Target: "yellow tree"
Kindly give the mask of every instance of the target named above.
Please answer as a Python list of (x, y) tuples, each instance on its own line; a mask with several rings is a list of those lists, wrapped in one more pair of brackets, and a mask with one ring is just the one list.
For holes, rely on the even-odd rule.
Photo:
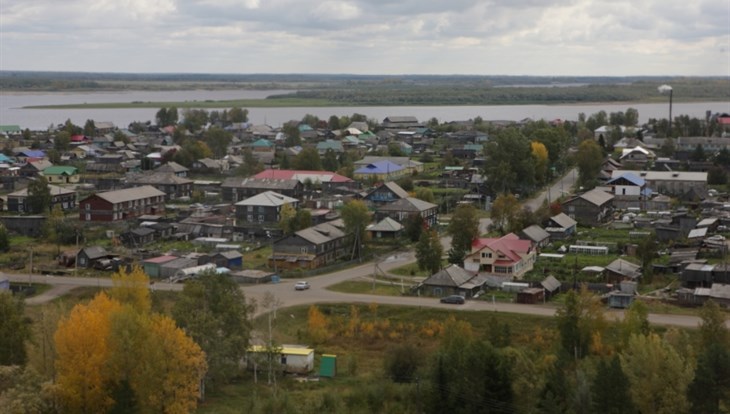
[(543, 143), (536, 141), (531, 141), (531, 149), (532, 155), (535, 161), (535, 175), (537, 183), (543, 183), (547, 181), (547, 176), (549, 156), (548, 151), (546, 147)]
[(205, 355), (200, 347), (178, 327), (172, 319), (166, 316), (154, 315), (149, 322), (150, 334), (145, 351), (147, 353), (146, 364), (142, 364), (132, 386), (138, 399), (141, 411), (171, 414), (194, 412), (198, 399), (201, 394), (200, 385), (207, 368)]
[(99, 293), (89, 304), (75, 306), (68, 317), (60, 321), (58, 328), (54, 336), (57, 356), (56, 363), (57, 378), (56, 389), (61, 404), (67, 412), (82, 413), (98, 413), (107, 411), (114, 403), (109, 393), (110, 376), (106, 366), (109, 359), (109, 351), (110, 315), (122, 307), (119, 303), (110, 299), (105, 293)]
[(110, 296), (120, 302), (129, 305), (138, 312), (145, 313), (150, 311), (151, 307), (151, 302), (149, 290), (149, 278), (140, 266), (134, 266), (128, 274), (124, 268), (120, 268), (120, 270), (112, 276), (112, 282), (113, 286), (110, 292)]
[(319, 310), (317, 306), (313, 305), (309, 307), (308, 316), (308, 320), (307, 325), (310, 338), (314, 343), (323, 343), (327, 338), (327, 321), (325, 315)]

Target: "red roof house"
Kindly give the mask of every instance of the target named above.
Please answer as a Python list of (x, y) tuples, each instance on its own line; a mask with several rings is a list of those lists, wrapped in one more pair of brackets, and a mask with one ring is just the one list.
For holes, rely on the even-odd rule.
[(518, 279), (523, 277), (525, 273), (531, 270), (536, 259), (536, 253), (531, 240), (522, 240), (513, 232), (499, 238), (485, 238), (475, 239), (472, 244), (471, 253), (466, 256), (464, 263), (465, 270), (504, 275), (510, 275)]

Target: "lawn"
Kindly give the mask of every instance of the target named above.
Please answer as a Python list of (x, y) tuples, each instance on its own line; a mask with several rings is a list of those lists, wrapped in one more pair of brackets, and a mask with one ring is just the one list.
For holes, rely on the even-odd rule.
[(370, 282), (362, 280), (350, 280), (333, 285), (328, 288), (328, 290), (345, 293), (360, 294), (368, 294), (384, 296), (402, 296), (403, 292), (408, 293), (410, 288), (406, 287), (402, 287), (396, 284), (379, 281), (374, 284)]

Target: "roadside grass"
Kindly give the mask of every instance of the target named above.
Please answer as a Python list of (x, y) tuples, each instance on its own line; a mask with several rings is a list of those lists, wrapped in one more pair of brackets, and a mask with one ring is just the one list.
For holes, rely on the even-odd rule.
[(374, 283), (362, 280), (349, 280), (333, 285), (327, 288), (328, 290), (345, 293), (360, 294), (370, 294), (380, 296), (402, 296), (404, 292), (409, 292), (409, 287), (402, 287), (398, 285), (380, 281)]
[(411, 263), (406, 265), (405, 265), (389, 270), (388, 273), (394, 274), (400, 276), (417, 276), (426, 277), (430, 276), (430, 272), (426, 270), (420, 270), (417, 263)]

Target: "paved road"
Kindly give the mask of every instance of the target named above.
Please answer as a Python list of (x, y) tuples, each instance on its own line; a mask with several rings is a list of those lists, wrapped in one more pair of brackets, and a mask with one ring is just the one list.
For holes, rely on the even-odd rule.
[[(392, 305), (437, 308), (465, 311), (489, 311), (524, 314), (539, 316), (554, 316), (557, 308), (549, 305), (527, 305), (511, 303), (493, 303), (481, 301), (467, 301), (465, 305), (452, 305), (442, 304), (435, 298), (385, 296), (362, 294), (351, 294), (329, 291), (326, 287), (348, 280), (371, 276), (375, 268), (375, 264), (371, 262), (359, 266), (325, 275), (308, 278), (311, 288), (305, 291), (294, 291), (294, 280), (285, 280), (277, 284), (266, 284), (241, 287), (247, 297), (261, 303), (267, 293), (271, 294), (280, 302), (280, 309), (292, 306), (319, 303), (373, 303)], [(55, 287), (45, 293), (66, 291), (79, 286), (90, 286), (111, 287), (111, 280), (107, 278), (83, 278), (33, 275), (34, 282), (51, 284)], [(700, 321), (698, 317), (685, 315), (649, 314), (649, 321), (653, 324), (684, 327), (697, 327)], [(384, 272), (415, 260), (411, 252), (387, 257), (377, 264)], [(182, 291), (183, 284), (158, 283), (151, 285), (154, 290)], [(28, 281), (28, 275), (5, 274), (11, 281), (24, 283)], [(623, 315), (622, 311), (608, 310), (605, 315), (610, 319), (619, 320)], [(256, 310), (256, 316), (263, 314), (266, 310), (259, 306)], [(43, 297), (48, 300), (52, 299), (51, 294)], [(40, 304), (43, 300), (35, 300), (33, 304)], [(725, 323), (730, 329), (730, 319)]]
[(564, 175), (561, 179), (557, 181), (547, 190), (541, 192), (533, 198), (526, 201), (524, 205), (528, 207), (533, 211), (535, 211), (542, 206), (543, 202), (547, 199), (551, 202), (555, 201), (561, 196), (570, 192), (577, 179), (577, 169), (574, 168)]
[[(349, 294), (330, 291), (326, 288), (344, 281), (362, 278), (370, 278), (378, 266), (379, 271), (385, 272), (415, 261), (414, 252), (397, 253), (351, 268), (324, 275), (308, 278), (311, 288), (305, 291), (294, 291), (294, 280), (285, 280), (280, 283), (244, 286), (242, 288), (247, 297), (261, 303), (267, 293), (271, 294), (280, 302), (280, 308), (317, 303), (371, 303), (447, 309), (466, 311), (489, 311), (513, 313), (541, 316), (554, 316), (557, 308), (549, 305), (527, 305), (511, 303), (492, 303), (481, 301), (468, 301), (463, 305), (452, 305), (442, 304), (434, 298), (383, 296), (363, 294)], [(107, 278), (74, 277), (31, 275), (32, 282), (52, 284), (54, 287), (43, 294), (29, 300), (28, 304), (39, 304), (59, 296), (76, 287), (85, 286), (112, 287), (111, 280)], [(652, 324), (685, 327), (697, 327), (701, 319), (694, 316), (662, 314), (651, 314), (647, 317)], [(550, 188), (551, 200), (571, 187), (575, 179), (575, 173), (570, 172)], [(157, 282), (150, 288), (158, 290), (181, 291), (183, 284), (175, 284)], [(524, 204), (534, 209), (539, 207), (547, 196), (547, 190)], [(9, 274), (4, 274), (13, 282), (28, 283), (29, 274)], [(608, 310), (605, 315), (610, 319), (620, 320), (624, 314), (620, 311)], [(487, 226), (492, 222), (489, 218), (480, 219), (480, 233), (486, 233)], [(445, 237), (441, 239), (446, 251), (450, 246), (451, 238)], [(256, 315), (264, 314), (266, 310), (259, 306), (256, 311)], [(730, 329), (730, 319), (725, 323)]]

